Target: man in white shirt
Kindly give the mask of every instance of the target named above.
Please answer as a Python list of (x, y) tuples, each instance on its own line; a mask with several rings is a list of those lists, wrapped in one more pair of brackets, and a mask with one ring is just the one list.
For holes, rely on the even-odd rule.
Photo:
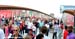
[(33, 24), (30, 20), (27, 25), (29, 25), (27, 27), (28, 29), (32, 29), (31, 26), (32, 28)]
[(26, 23), (24, 24), (26, 24), (28, 29), (32, 29), (31, 28), (33, 25), (33, 23), (31, 19), (29, 18), (27, 18)]
[(59, 23), (55, 21), (54, 26), (54, 28), (53, 39), (57, 39), (58, 35), (57, 33), (59, 33)]
[(5, 35), (4, 36), (4, 32), (0, 27), (0, 39), (4, 39)]
[(32, 29), (33, 23), (31, 19), (29, 19), (26, 21), (27, 29), (27, 34), (29, 30)]

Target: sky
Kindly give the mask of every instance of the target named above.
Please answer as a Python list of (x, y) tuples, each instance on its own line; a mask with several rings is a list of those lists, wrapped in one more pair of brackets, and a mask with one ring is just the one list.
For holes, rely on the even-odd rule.
[(61, 5), (73, 5), (74, 7), (75, 3), (75, 0), (0, 0), (0, 5), (11, 5), (16, 6), (25, 7), (37, 10), (43, 12), (47, 14), (54, 13), (55, 15), (55, 17), (61, 18), (62, 14), (61, 12), (60, 14), (60, 9)]

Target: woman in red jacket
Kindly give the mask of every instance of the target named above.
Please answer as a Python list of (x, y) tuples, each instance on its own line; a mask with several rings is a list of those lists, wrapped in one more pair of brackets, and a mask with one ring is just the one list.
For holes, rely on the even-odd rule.
[(64, 35), (63, 38), (63, 39), (67, 39), (68, 34), (67, 27), (66, 25), (65, 28), (63, 35)]

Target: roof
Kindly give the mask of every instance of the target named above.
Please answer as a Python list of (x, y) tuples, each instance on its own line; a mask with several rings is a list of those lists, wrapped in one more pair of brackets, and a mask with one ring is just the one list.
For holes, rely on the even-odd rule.
[(75, 15), (75, 10), (64, 10), (63, 13), (65, 12), (71, 14), (71, 15)]
[(0, 5), (0, 10), (11, 9), (16, 9), (25, 10), (29, 10), (33, 11), (44, 14), (51, 17), (55, 19), (55, 18), (43, 12), (36, 10), (24, 7), (13, 6), (5, 5)]

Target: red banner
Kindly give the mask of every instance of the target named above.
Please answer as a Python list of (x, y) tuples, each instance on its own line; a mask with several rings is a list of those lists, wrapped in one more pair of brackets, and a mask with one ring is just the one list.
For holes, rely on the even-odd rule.
[(0, 10), (0, 19), (2, 16), (7, 17), (13, 17), (16, 13), (17, 15), (20, 14), (21, 10)]
[(68, 25), (74, 26), (74, 16), (69, 14), (67, 14), (66, 18), (67, 16), (66, 24), (67, 22), (67, 26)]

